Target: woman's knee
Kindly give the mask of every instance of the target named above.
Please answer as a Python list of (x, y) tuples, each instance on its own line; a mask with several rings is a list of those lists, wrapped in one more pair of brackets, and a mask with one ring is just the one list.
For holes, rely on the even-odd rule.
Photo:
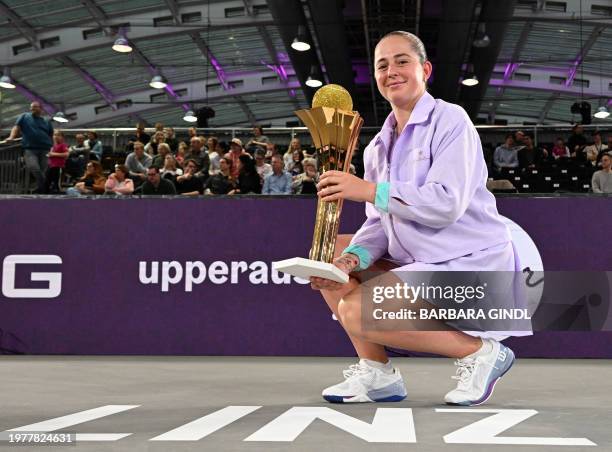
[(359, 303), (348, 301), (341, 299), (338, 305), (338, 309), (339, 319), (345, 329), (352, 335), (357, 336), (361, 336), (361, 309)]

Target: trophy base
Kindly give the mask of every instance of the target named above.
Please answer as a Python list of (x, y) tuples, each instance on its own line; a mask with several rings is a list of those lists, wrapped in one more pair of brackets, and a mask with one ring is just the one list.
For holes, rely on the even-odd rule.
[(313, 276), (327, 279), (341, 283), (347, 283), (349, 280), (349, 276), (333, 264), (298, 257), (281, 261), (273, 262), (272, 266), (275, 270), (308, 280)]

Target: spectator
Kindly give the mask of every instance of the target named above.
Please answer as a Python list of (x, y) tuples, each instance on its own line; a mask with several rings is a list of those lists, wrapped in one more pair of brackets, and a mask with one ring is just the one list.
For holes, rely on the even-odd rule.
[(185, 143), (191, 143), (191, 139), (194, 137), (197, 137), (197, 129), (194, 127), (190, 127), (187, 132), (187, 136), (185, 140), (184, 139)]
[(205, 194), (217, 194), (222, 195), (227, 194), (234, 189), (235, 185), (231, 177), (231, 173), (230, 172), (232, 163), (230, 159), (225, 157), (221, 157), (219, 162), (220, 166), (219, 172), (208, 179), (205, 186)]
[(519, 130), (514, 133), (515, 148), (516, 147), (520, 148), (516, 150), (519, 150), (524, 146), (526, 145), (524, 141), (525, 137), (525, 133)]
[(518, 153), (515, 147), (514, 139), (514, 135), (510, 133), (506, 135), (504, 144), (501, 145), (496, 148), (494, 153), (493, 160), (495, 167), (498, 171), (502, 170), (504, 168), (518, 168)]
[(289, 146), (283, 157), (284, 166), (285, 170), (289, 171), (291, 166), (293, 162), (293, 154), (295, 150), (302, 152), (301, 143), (298, 138), (293, 138), (290, 142)]
[(292, 179), (290, 174), (283, 170), (283, 158), (279, 155), (272, 156), (272, 165), (273, 173), (265, 178), (262, 193), (265, 194), (291, 194), (291, 187)]
[(230, 151), (224, 156), (232, 161), (231, 175), (234, 180), (237, 180), (239, 171), (239, 159), (240, 155), (248, 155), (248, 153), (244, 151), (241, 140), (237, 138), (233, 138), (230, 143)]
[(523, 134), (523, 147), (518, 152), (519, 167), (523, 169), (532, 169), (537, 167), (543, 163), (548, 156), (548, 152), (544, 149), (534, 146), (533, 139), (530, 134)]
[(213, 175), (219, 173), (220, 169), (220, 160), (222, 153), (219, 144), (218, 137), (212, 136), (208, 138), (208, 153), (210, 161), (209, 175)]
[(69, 152), (68, 147), (64, 141), (64, 136), (62, 132), (57, 130), (54, 132), (53, 139), (54, 143), (48, 154), (48, 168), (46, 172), (45, 189), (45, 193), (60, 193), (60, 184), (61, 170), (65, 167)]
[(86, 171), (83, 177), (76, 183), (74, 187), (69, 187), (66, 192), (66, 195), (73, 196), (103, 194), (105, 190), (105, 185), (106, 179), (103, 174), (103, 168), (99, 161), (89, 161), (86, 166)]
[(163, 169), (160, 173), (161, 177), (169, 180), (174, 183), (175, 183), (177, 177), (183, 174), (182, 169), (178, 168), (176, 160), (174, 156), (169, 154), (165, 157)]
[(197, 163), (193, 160), (189, 159), (184, 162), (184, 174), (176, 178), (176, 182), (175, 184), (177, 193), (187, 196), (196, 196), (203, 193), (203, 184), (201, 179), (195, 176), (198, 169)]
[(152, 166), (147, 169), (147, 179), (142, 186), (141, 191), (142, 195), (176, 195), (177, 193), (175, 186), (169, 179), (162, 178), (158, 167)]
[(44, 193), (45, 189), (45, 175), (47, 167), (47, 154), (52, 146), (53, 127), (50, 121), (42, 117), (42, 108), (39, 102), (35, 101), (30, 104), (30, 113), (21, 114), (17, 119), (15, 124), (11, 131), (7, 141), (11, 141), (21, 136), (22, 138), (22, 147), (24, 151), (24, 158), (26, 167), (30, 173), (35, 179), (37, 184), (37, 188), (33, 193)]
[[(88, 131), (87, 133), (88, 139), (84, 142), (86, 146), (90, 149), (90, 152), (93, 153), (96, 159), (101, 162), (102, 160), (103, 148), (102, 143), (98, 139), (97, 133), (93, 131)], [(91, 153), (90, 157), (91, 160)]]
[(154, 124), (155, 132), (163, 132), (164, 130), (164, 128), (163, 123), (159, 122), (158, 122)]
[(236, 183), (236, 188), (228, 194), (243, 194), (252, 193), (259, 194), (261, 193), (262, 185), (260, 177), (256, 170), (254, 160), (248, 155), (239, 155), (239, 174)]
[(85, 166), (89, 158), (90, 149), (85, 143), (85, 137), (82, 133), (75, 136), (76, 144), (69, 147), (69, 157), (66, 163), (66, 172), (70, 177), (75, 179), (81, 177), (85, 171)]
[(186, 156), (185, 155), (185, 160), (194, 160), (196, 163), (200, 172), (207, 175), (209, 170), (210, 164), (210, 160), (208, 154), (202, 150), (203, 146), (203, 140), (199, 137), (193, 137), (190, 142), (191, 146)]
[(151, 166), (155, 166), (158, 168), (162, 168), (164, 165), (166, 156), (170, 154), (170, 146), (166, 143), (159, 143), (157, 148), (158, 154), (153, 158)]
[(152, 156), (156, 156), (158, 153), (158, 147), (161, 143), (165, 143), (165, 135), (162, 130), (155, 132), (151, 141), (145, 145), (145, 152)]
[(563, 139), (559, 137), (555, 140), (555, 145), (552, 150), (552, 155), (555, 160), (557, 160), (561, 158), (569, 158), (570, 156), (570, 152)]
[(316, 184), (318, 183), (319, 177), (316, 167), (316, 161), (311, 158), (305, 158), (302, 163), (304, 168), (304, 172), (298, 175), (293, 181), (291, 187), (294, 194), (316, 194), (317, 192)]
[(136, 124), (136, 130), (134, 135), (128, 138), (128, 143), (126, 149), (127, 152), (133, 152), (134, 148), (134, 143), (138, 142), (143, 143), (143, 146), (147, 144), (150, 140), (150, 137), (145, 131), (144, 125), (141, 123)]
[(253, 129), (253, 133), (254, 137), (247, 143), (246, 148), (249, 153), (252, 154), (258, 149), (266, 150), (266, 145), (270, 141), (268, 137), (264, 135), (263, 128), (260, 126), (255, 126)]
[(172, 153), (174, 154), (177, 152), (178, 148), (178, 140), (176, 139), (174, 129), (171, 127), (167, 127), (164, 129), (165, 141), (169, 146)]
[(271, 162), (272, 156), (278, 154), (277, 146), (273, 143), (267, 143), (266, 147), (265, 158), (265, 163), (270, 164)]
[(265, 177), (273, 173), (271, 165), (265, 162), (265, 154), (263, 150), (259, 149), (255, 152), (255, 167), (258, 174), (263, 184)]
[(593, 166), (597, 165), (599, 155), (608, 149), (608, 146), (602, 143), (601, 135), (599, 131), (595, 131), (592, 136), (593, 140), (593, 144), (589, 146), (585, 147), (586, 160)]
[(178, 148), (176, 156), (176, 161), (178, 165), (182, 167), (184, 163), (186, 154), (187, 154), (188, 148), (187, 144), (184, 142), (180, 142)]
[(572, 128), (572, 133), (569, 138), (567, 144), (570, 152), (570, 156), (578, 161), (586, 161), (586, 155), (584, 149), (586, 146), (586, 139), (583, 133), (583, 126), (580, 124), (575, 124)]
[(293, 161), (286, 170), (294, 177), (295, 177), (304, 172), (302, 161), (304, 160), (304, 156), (303, 152), (298, 150), (293, 150)]
[(128, 168), (124, 165), (120, 164), (115, 166), (115, 172), (111, 174), (106, 181), (105, 186), (105, 194), (112, 194), (120, 196), (127, 195), (131, 195), (134, 191), (134, 185), (132, 180), (127, 177), (129, 173)]
[(152, 165), (152, 158), (144, 152), (144, 144), (136, 141), (133, 145), (134, 151), (128, 155), (125, 161), (125, 164), (129, 171), (129, 175), (133, 180), (136, 187), (140, 186), (146, 178), (146, 170)]
[(601, 163), (602, 169), (594, 173), (592, 177), (592, 191), (595, 193), (612, 193), (612, 156), (609, 154), (603, 154), (601, 159)]

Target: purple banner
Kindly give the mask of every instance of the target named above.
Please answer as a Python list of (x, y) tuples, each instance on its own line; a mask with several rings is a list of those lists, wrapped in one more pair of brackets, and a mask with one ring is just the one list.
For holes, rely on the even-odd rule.
[[(5, 199), (0, 202), (2, 279), (0, 299), (0, 353), (54, 354), (239, 355), (352, 355), (353, 349), (317, 291), (271, 269), (274, 261), (296, 256), (307, 256), (314, 224), (315, 198), (203, 198), (197, 199)], [(612, 224), (612, 198), (569, 197), (565, 198), (499, 198), (499, 211), (522, 227), (537, 245), (546, 270), (612, 270), (612, 260), (607, 243)], [(509, 341), (521, 357), (612, 357), (612, 334), (600, 332), (570, 333), (543, 333)], [(363, 220), (363, 206), (347, 203), (342, 214), (341, 233), (353, 233)]]

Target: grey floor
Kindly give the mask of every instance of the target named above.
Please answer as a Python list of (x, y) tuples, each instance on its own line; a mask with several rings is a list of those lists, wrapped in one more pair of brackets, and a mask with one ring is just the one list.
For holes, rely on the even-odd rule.
[[(382, 404), (330, 405), (320, 398), (321, 388), (339, 381), (342, 369), (354, 361), (344, 358), (139, 357), (48, 357), (0, 356), (0, 433), (37, 423), (38, 431), (50, 426), (39, 423), (110, 405), (138, 406), (124, 411), (57, 430), (81, 433), (132, 433), (117, 441), (79, 441), (73, 446), (12, 445), (6, 441), (0, 442), (0, 450), (26, 450), (113, 451), (286, 451), (359, 450), (477, 451), (612, 450), (612, 361), (588, 360), (520, 360), (497, 386), (494, 396), (485, 406), (469, 408), (469, 412), (436, 412), (436, 409), (454, 409), (440, 403), (444, 394), (453, 384), (450, 375), (455, 371), (451, 361), (443, 359), (404, 358), (393, 360), (404, 376), (410, 398), (400, 403)], [(280, 441), (296, 422), (295, 416), (271, 437), (261, 436), (266, 441), (243, 441), (293, 407), (330, 408), (355, 429), (384, 442), (369, 442), (320, 419), (315, 420), (293, 440)], [(479, 444), (445, 442), (444, 436), (479, 422), (471, 428), (481, 433), (467, 435), (469, 441), (479, 437), (501, 437), (510, 442), (533, 442), (535, 437), (546, 437), (545, 443), (570, 438), (593, 442), (594, 446), (513, 445), (490, 444), (493, 440), (485, 439)], [(198, 440), (151, 440), (184, 425), (230, 406), (252, 412), (215, 431), (210, 425), (220, 417), (213, 414), (208, 423), (200, 423), (176, 433), (182, 435), (205, 436)], [(417, 443), (391, 443), (407, 436), (396, 431), (385, 431), (384, 425), (370, 426), (375, 416), (383, 413), (403, 419), (408, 427), (412, 414)], [(524, 418), (527, 412), (530, 417), (508, 429), (507, 417)], [(486, 420), (495, 415), (504, 418), (492, 423)]]

